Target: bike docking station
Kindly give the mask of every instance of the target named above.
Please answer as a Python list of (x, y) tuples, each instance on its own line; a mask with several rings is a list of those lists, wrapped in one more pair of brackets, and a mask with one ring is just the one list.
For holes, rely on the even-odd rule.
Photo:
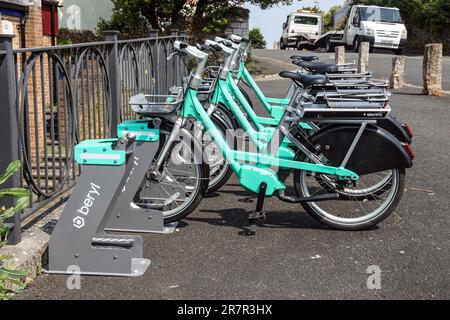
[(175, 232), (178, 222), (164, 225), (164, 216), (162, 211), (154, 210), (150, 208), (142, 208), (133, 203), (133, 201), (140, 187), (144, 177), (146, 176), (158, 151), (159, 144), (154, 143), (159, 140), (159, 131), (160, 119), (149, 119), (147, 120), (133, 120), (124, 122), (118, 126), (119, 139), (130, 135), (135, 136), (136, 140), (134, 150), (134, 167), (123, 189), (116, 207), (107, 224), (106, 230), (113, 231), (140, 233), (170, 234)]
[(153, 120), (126, 122), (119, 126), (120, 139), (89, 140), (75, 146), (75, 161), (82, 166), (82, 173), (70, 198), (52, 234), (49, 244), (49, 262), (45, 273), (56, 274), (72, 274), (75, 266), (80, 275), (90, 275), (136, 277), (143, 275), (151, 264), (150, 260), (143, 258), (143, 239), (139, 236), (106, 233), (106, 230), (113, 231), (152, 233), (169, 233), (175, 229), (176, 225), (165, 227), (163, 213), (159, 211), (132, 208), (132, 202), (152, 161), (159, 149), (159, 127), (153, 128)]

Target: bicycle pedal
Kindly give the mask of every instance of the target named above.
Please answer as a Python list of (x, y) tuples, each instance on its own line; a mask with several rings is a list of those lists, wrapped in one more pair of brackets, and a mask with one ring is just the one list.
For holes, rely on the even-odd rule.
[(262, 222), (266, 220), (266, 216), (265, 212), (252, 212), (254, 213), (250, 213), (248, 218), (251, 223), (253, 223)]

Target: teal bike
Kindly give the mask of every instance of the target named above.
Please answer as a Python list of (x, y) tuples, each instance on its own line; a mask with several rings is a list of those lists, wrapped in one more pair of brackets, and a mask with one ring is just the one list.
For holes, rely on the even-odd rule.
[[(171, 146), (180, 134), (186, 124), (193, 120), (201, 124), (211, 137), (243, 187), (258, 195), (257, 207), (250, 217), (257, 219), (264, 216), (263, 206), (265, 197), (277, 196), (282, 201), (301, 204), (311, 216), (330, 227), (343, 230), (360, 230), (374, 226), (389, 216), (397, 206), (402, 196), (405, 177), (405, 169), (412, 167), (413, 155), (409, 147), (381, 128), (376, 127), (376, 119), (387, 117), (390, 112), (389, 106), (380, 108), (374, 113), (368, 114), (367, 107), (355, 107), (352, 111), (329, 107), (324, 104), (318, 105), (308, 100), (304, 94), (297, 92), (292, 98), (269, 141), (256, 152), (234, 150), (227, 142), (208, 114), (198, 97), (207, 63), (208, 54), (184, 43), (176, 42), (175, 49), (180, 55), (187, 56), (197, 60), (197, 69), (191, 76), (187, 87), (179, 104), (178, 115), (170, 135), (155, 160), (149, 177), (159, 182), (158, 177), (164, 176), (165, 167), (160, 165), (169, 157)], [(311, 137), (298, 123), (316, 118), (325, 120), (330, 119), (339, 122), (334, 125), (325, 127)], [(285, 77), (302, 84), (307, 89), (326, 83), (326, 77), (284, 73)], [(379, 181), (379, 174), (389, 172), (389, 181), (381, 183), (379, 188), (368, 193), (353, 193), (348, 190), (364, 190), (364, 186), (374, 187), (373, 180)], [(295, 146), (297, 151), (293, 159), (280, 157), (286, 137)], [(154, 108), (143, 102), (133, 107), (142, 117), (155, 117)], [(172, 219), (184, 217), (191, 212), (192, 207), (179, 206)], [(288, 195), (286, 182), (293, 172), (296, 195)], [(188, 162), (184, 155), (187, 151), (177, 150), (174, 158), (185, 159), (181, 162)], [(186, 194), (196, 193), (196, 184), (190, 184)], [(182, 185), (184, 180), (173, 175), (172, 179)], [(188, 149), (188, 154), (195, 154), (194, 150)], [(226, 83), (218, 84), (219, 89)], [(386, 155), (381, 158), (380, 153)]]
[[(79, 274), (110, 276), (141, 276), (152, 263), (143, 257), (143, 241), (142, 237), (112, 233), (108, 231), (161, 233), (166, 234), (175, 230), (176, 225), (167, 223), (184, 218), (197, 208), (206, 192), (210, 176), (210, 167), (205, 161), (203, 145), (191, 129), (193, 122), (209, 135), (245, 189), (257, 195), (256, 209), (248, 215), (251, 222), (257, 222), (265, 218), (264, 203), (266, 198), (276, 196), (282, 201), (301, 205), (312, 217), (326, 226), (340, 230), (362, 230), (373, 227), (388, 217), (397, 207), (403, 194), (406, 169), (412, 167), (414, 157), (409, 145), (402, 143), (391, 134), (376, 125), (376, 121), (387, 117), (391, 111), (386, 97), (354, 94), (353, 98), (310, 94), (315, 86), (322, 86), (328, 82), (326, 76), (314, 76), (282, 71), (281, 76), (302, 86), (305, 92), (295, 91), (267, 144), (256, 138), (258, 151), (242, 151), (230, 146), (200, 99), (208, 54), (194, 47), (181, 42), (174, 42), (174, 51), (181, 57), (189, 57), (197, 61), (197, 66), (184, 88), (163, 96), (151, 95), (137, 95), (129, 103), (138, 116), (138, 120), (127, 121), (119, 125), (119, 138), (85, 141), (75, 147), (75, 162), (81, 165), (81, 176), (56, 226), (49, 243), (49, 273), (72, 274), (74, 265)], [(332, 125), (321, 128), (312, 135), (298, 124), (313, 121), (333, 121)], [(294, 145), (297, 151), (292, 159), (281, 157), (283, 148), (293, 150)], [(389, 172), (388, 180), (378, 184), (375, 190), (372, 178), (379, 182), (379, 174)], [(295, 194), (287, 189), (287, 178), (294, 176)], [(211, 93), (226, 89), (221, 81)], [(144, 190), (159, 188), (146, 196)], [(292, 147), (282, 145), (287, 138)], [(227, 81), (222, 73), (220, 80)]]
[[(275, 98), (267, 98), (254, 79), (246, 67), (247, 56), (249, 48), (249, 41), (240, 37), (235, 35), (231, 35), (229, 40), (224, 38), (216, 37), (216, 40), (232, 48), (236, 51), (232, 62), (233, 68), (232, 72), (234, 81), (247, 101), (243, 101), (242, 96), (238, 99), (239, 103), (245, 110), (249, 116), (249, 120), (257, 126), (259, 125), (270, 126), (277, 122), (283, 114), (284, 109), (289, 102), (295, 91), (301, 89), (297, 84), (293, 83), (289, 88), (285, 98), (281, 99)], [(323, 74), (327, 76), (328, 80), (328, 85), (322, 89), (332, 91), (341, 90), (354, 87), (365, 88), (386, 88), (388, 84), (384, 81), (372, 81), (372, 73), (358, 74), (353, 64), (336, 65), (323, 63), (319, 62), (317, 57), (313, 56), (305, 56), (295, 55), (291, 57), (293, 64), (300, 68), (298, 72), (306, 74)], [(387, 118), (378, 120), (377, 125), (389, 132), (402, 142), (412, 144), (413, 133), (409, 125), (400, 121), (390, 113)], [(271, 115), (271, 119), (259, 117), (247, 110), (253, 109), (254, 102), (250, 99), (244, 86), (254, 93), (261, 104), (267, 112)], [(300, 124), (305, 130), (317, 130), (317, 125), (313, 122)]]
[[(234, 128), (238, 127), (243, 129), (250, 140), (256, 147), (257, 152), (263, 152), (272, 139), (277, 127), (280, 123), (280, 119), (258, 117), (233, 78), (233, 64), (236, 64), (237, 58), (240, 52), (236, 46), (233, 47), (207, 40), (206, 42), (207, 46), (221, 46), (221, 51), (226, 57), (223, 67), (217, 73), (218, 79), (216, 83), (216, 89), (209, 106), (209, 110), (226, 110), (222, 114), (226, 117), (235, 119), (237, 123)], [(221, 165), (214, 167), (214, 173), (222, 173), (215, 176), (214, 182), (210, 186), (210, 193), (217, 191), (226, 183), (232, 170), (224, 159), (216, 162)], [(292, 160), (296, 157), (297, 147), (286, 137), (280, 146), (277, 156), (284, 159)], [(319, 130), (320, 126), (329, 125), (325, 123), (323, 124), (300, 122), (298, 125), (309, 134), (313, 134)], [(380, 92), (385, 95), (385, 90), (382, 86), (374, 92), (375, 85), (369, 82), (364, 85), (369, 93)], [(398, 136), (405, 137), (404, 131), (400, 125), (390, 127), (403, 131)], [(292, 86), (298, 89), (293, 91), (292, 95), (297, 91), (304, 93), (299, 84), (295, 84)], [(388, 182), (389, 177), (384, 175), (380, 181)], [(375, 189), (379, 187), (379, 183), (377, 181), (373, 186)], [(360, 89), (363, 87), (361, 81), (356, 86)], [(365, 188), (362, 192), (367, 193), (372, 189)], [(387, 130), (391, 133), (396, 130), (389, 128)], [(365, 91), (357, 90), (356, 92), (360, 94)], [(227, 109), (230, 113), (227, 117), (226, 113)], [(284, 111), (286, 107), (285, 105), (282, 110)], [(346, 88), (350, 87), (347, 83)], [(404, 138), (402, 142), (407, 141)], [(224, 41), (220, 37), (219, 40)]]

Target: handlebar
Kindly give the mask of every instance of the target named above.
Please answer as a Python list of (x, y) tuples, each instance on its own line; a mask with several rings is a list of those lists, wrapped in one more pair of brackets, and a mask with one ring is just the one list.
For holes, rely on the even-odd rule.
[[(216, 45), (220, 46), (226, 58), (226, 60), (224, 63), (219, 76), (222, 80), (227, 78), (229, 73), (235, 66), (235, 65), (234, 61), (237, 56), (237, 54), (239, 50), (227, 46), (227, 44), (222, 41), (218, 42), (210, 40), (206, 40), (205, 43), (210, 46)], [(225, 41), (229, 42), (228, 40)]]
[(200, 61), (206, 60), (208, 58), (208, 54), (199, 50), (199, 49), (184, 42), (179, 41), (175, 41), (174, 44), (174, 48), (176, 51), (184, 53)]
[(197, 44), (197, 48), (202, 51), (205, 52), (213, 51), (214, 52), (222, 52), (223, 50), (222, 46), (221, 46), (217, 43), (213, 42), (209, 42), (208, 40), (204, 42), (206, 43), (204, 44)]
[(232, 33), (229, 37), (231, 41), (232, 41), (237, 44), (244, 43), (248, 43), (246, 44), (250, 43), (250, 40), (246, 38), (233, 34)]
[(202, 82), (202, 75), (206, 68), (207, 61), (209, 56), (207, 53), (203, 52), (196, 47), (187, 44), (187, 43), (179, 41), (174, 41), (174, 50), (181, 54), (185, 54), (197, 60), (198, 64), (197, 63), (197, 68), (190, 81), (189, 85), (192, 89), (197, 90)]
[(175, 51), (179, 51), (188, 47), (189, 45), (187, 43), (180, 41), (179, 42), (178, 40), (174, 42), (174, 49)]
[(235, 50), (239, 49), (239, 44), (237, 44), (233, 42), (228, 39), (223, 38), (219, 37), (215, 37), (215, 41), (219, 43), (223, 44), (228, 47), (233, 48)]
[(205, 45), (209, 46), (210, 47), (219, 47), (221, 52), (228, 56), (228, 55), (232, 55), (235, 51), (235, 50), (225, 45), (226, 44), (219, 43), (215, 41), (209, 40), (205, 40)]

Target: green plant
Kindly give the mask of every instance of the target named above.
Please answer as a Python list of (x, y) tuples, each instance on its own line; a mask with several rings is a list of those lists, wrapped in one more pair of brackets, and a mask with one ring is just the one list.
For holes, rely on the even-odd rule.
[(249, 39), (251, 40), (251, 44), (252, 48), (259, 49), (265, 49), (267, 45), (267, 43), (264, 38), (264, 37), (259, 28), (254, 28), (250, 30), (249, 35)]
[(338, 24), (337, 29), (340, 30), (345, 28), (346, 19), (345, 18), (345, 22), (341, 21), (334, 21), (334, 17), (337, 12), (343, 8), (339, 5), (335, 5), (337, 6), (334, 6), (324, 13), (323, 17), (324, 23), (324, 32), (328, 32), (334, 29), (335, 25), (335, 23)]
[(302, 9), (302, 10), (314, 12), (312, 13), (323, 13), (317, 5), (313, 6), (304, 6)]
[[(16, 199), (16, 206), (8, 208), (4, 207), (0, 207), (0, 248), (6, 245), (6, 241), (8, 237), (9, 229), (2, 223), (7, 219), (24, 209), (28, 206), (30, 193), (29, 190), (21, 188), (0, 189), (0, 199), (8, 198), (12, 198)], [(24, 289), (25, 285), (23, 280), (27, 274), (25, 273), (12, 270), (10, 266), (6, 265), (6, 261), (8, 257), (4, 255), (0, 255), (0, 300), (8, 299), (10, 295)], [(0, 176), (0, 185), (4, 184), (12, 176), (21, 168), (22, 163), (19, 161), (13, 161), (8, 167), (5, 173)], [(11, 289), (10, 286), (14, 286), (18, 289)]]
[(125, 35), (141, 35), (146, 36), (150, 28), (157, 30), (162, 33), (169, 33), (171, 29), (189, 30), (194, 40), (199, 40), (204, 38), (204, 33), (220, 33), (224, 28), (231, 18), (238, 18), (248, 16), (248, 10), (241, 7), (248, 2), (263, 9), (267, 9), (279, 4), (284, 5), (292, 4), (294, 0), (198, 0), (194, 1), (186, 0), (112, 0), (114, 4), (113, 14), (109, 20), (101, 19), (97, 26), (97, 33), (100, 34), (105, 30), (117, 30), (121, 32), (121, 36)]
[(260, 67), (256, 61), (255, 61), (252, 49), (248, 52), (248, 56), (246, 66), (249, 72), (254, 76), (259, 75), (263, 72), (262, 71)]

